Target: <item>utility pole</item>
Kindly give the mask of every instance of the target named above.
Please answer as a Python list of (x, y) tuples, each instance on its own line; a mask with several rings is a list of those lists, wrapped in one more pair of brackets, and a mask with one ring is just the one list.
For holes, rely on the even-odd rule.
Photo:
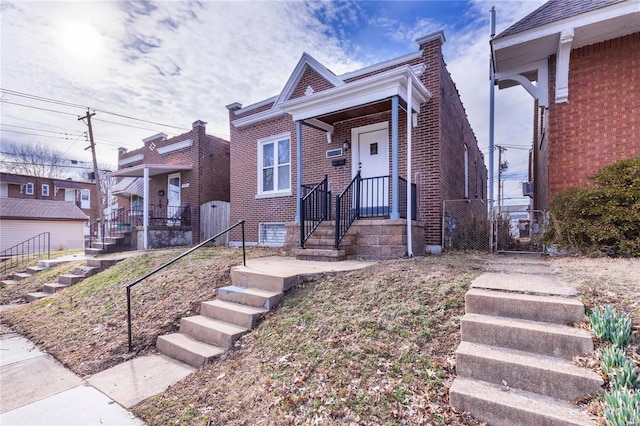
[(499, 163), (498, 172), (498, 215), (500, 217), (503, 198), (504, 197), (503, 190), (501, 190), (502, 184), (502, 172), (508, 168), (508, 162), (503, 163), (501, 159), (503, 151), (508, 150), (504, 147), (496, 144), (496, 149), (497, 147), (499, 152), (498, 155), (498, 165)]
[(98, 217), (100, 219), (102, 219), (104, 213), (101, 180), (98, 168), (96, 153), (91, 121), (91, 117), (95, 115), (95, 112), (91, 114), (88, 108), (87, 113), (85, 117), (79, 117), (78, 120), (84, 121), (86, 118), (86, 123), (88, 127), (90, 146), (84, 150), (91, 149), (92, 153), (93, 165), (94, 176), (97, 189)]

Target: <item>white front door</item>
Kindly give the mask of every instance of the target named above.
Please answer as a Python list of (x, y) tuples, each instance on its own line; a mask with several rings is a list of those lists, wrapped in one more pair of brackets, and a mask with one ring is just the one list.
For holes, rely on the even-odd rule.
[(389, 214), (389, 144), (387, 123), (381, 123), (356, 129), (355, 129), (353, 153), (353, 176), (359, 169), (361, 173), (360, 204), (362, 216)]
[(180, 220), (181, 190), (181, 182), (180, 173), (168, 175), (167, 202), (167, 221), (169, 225), (180, 225)]

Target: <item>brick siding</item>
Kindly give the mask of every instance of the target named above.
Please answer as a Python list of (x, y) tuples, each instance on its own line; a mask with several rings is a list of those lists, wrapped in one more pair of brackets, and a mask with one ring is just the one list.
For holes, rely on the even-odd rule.
[[(551, 102), (549, 114), (548, 144), (542, 143), (542, 150), (537, 148), (539, 159), (538, 176), (543, 176), (548, 168), (548, 200), (541, 199), (540, 207), (545, 208), (553, 197), (570, 188), (590, 185), (590, 177), (604, 166), (623, 159), (640, 156), (640, 54), (640, 32), (572, 50), (570, 58), (569, 83), (569, 102), (558, 104)], [(550, 61), (550, 100), (555, 92), (555, 56)], [(545, 163), (545, 149), (548, 149), (548, 164)]]
[[(228, 141), (206, 134), (206, 129), (203, 122), (195, 122), (191, 131), (168, 139), (158, 139), (145, 142), (142, 148), (119, 154), (119, 160), (132, 157), (140, 154), (144, 155), (144, 159), (138, 162), (126, 165), (157, 164), (190, 165), (193, 169), (180, 171), (181, 185), (189, 184), (181, 189), (181, 205), (189, 205), (191, 209), (191, 221), (193, 232), (193, 244), (199, 243), (200, 211), (200, 206), (204, 203), (211, 201), (230, 201), (229, 171), (230, 167), (230, 146)], [(167, 206), (167, 191), (169, 174), (162, 174), (149, 178), (149, 204)], [(163, 154), (158, 153), (157, 149), (190, 139), (193, 141), (192, 145), (178, 150)], [(160, 196), (158, 191), (164, 191), (164, 195)]]

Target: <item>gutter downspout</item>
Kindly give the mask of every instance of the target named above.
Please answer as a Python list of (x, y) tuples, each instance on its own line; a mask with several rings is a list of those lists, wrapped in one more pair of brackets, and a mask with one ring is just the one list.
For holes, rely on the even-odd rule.
[(143, 246), (146, 251), (148, 248), (148, 236), (149, 214), (149, 169), (145, 166), (143, 174), (144, 183), (143, 188), (143, 197), (144, 201), (143, 206)]
[(407, 110), (406, 108), (407, 115), (406, 122), (407, 120), (407, 186), (406, 190), (407, 202), (407, 254), (409, 258), (415, 257), (412, 250), (412, 214), (411, 185), (412, 167), (411, 163), (412, 159), (412, 93), (412, 86), (411, 77), (407, 76)]

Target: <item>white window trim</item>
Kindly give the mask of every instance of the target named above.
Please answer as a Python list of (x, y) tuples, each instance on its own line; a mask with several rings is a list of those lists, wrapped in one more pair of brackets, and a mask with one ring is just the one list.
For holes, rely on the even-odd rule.
[[(50, 195), (50, 188), (48, 184), (42, 184), (41, 189), (41, 193), (43, 197), (49, 197)], [(46, 192), (45, 190), (46, 187)]]
[(28, 195), (34, 195), (35, 189), (35, 185), (31, 182), (27, 182), (25, 186), (25, 194)]
[[(284, 196), (289, 196), (292, 194), (291, 183), (292, 168), (291, 155), (291, 132), (285, 132), (280, 134), (258, 139), (257, 144), (257, 190), (256, 199)], [(274, 188), (276, 188), (278, 183), (277, 169), (278, 165), (275, 161), (277, 158), (277, 142), (284, 139), (288, 139), (289, 143), (289, 188), (284, 190), (262, 191), (263, 185), (262, 174), (262, 164), (263, 154), (262, 147), (267, 144), (272, 143), (274, 144)]]
[[(86, 209), (90, 209), (91, 207), (91, 191), (88, 189), (82, 189), (81, 191), (80, 198), (81, 208)], [(85, 200), (83, 199), (83, 195), (86, 194), (87, 194), (87, 199)], [(82, 206), (85, 202), (89, 205), (86, 207), (82, 207)]]

